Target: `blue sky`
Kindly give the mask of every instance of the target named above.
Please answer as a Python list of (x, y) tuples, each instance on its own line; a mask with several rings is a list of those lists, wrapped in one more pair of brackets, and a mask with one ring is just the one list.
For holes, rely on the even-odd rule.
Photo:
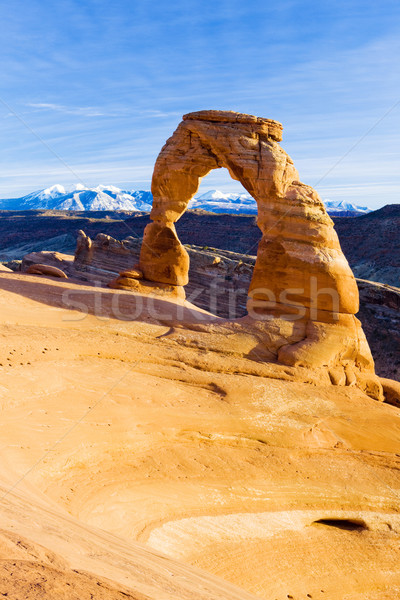
[[(166, 138), (170, 136), (184, 113), (207, 108), (236, 110), (279, 120), (285, 125), (282, 145), (292, 157), (303, 181), (317, 188), (323, 199), (344, 200), (374, 207), (400, 202), (400, 2), (388, 0), (307, 1), (179, 0), (175, 1), (119, 0), (16, 0), (11, 4), (1, 3), (0, 80), (0, 198), (13, 197), (57, 183), (112, 184), (128, 189), (149, 189), (154, 161)], [(215, 171), (204, 180), (202, 190), (216, 187), (225, 191), (240, 189), (224, 170)]]

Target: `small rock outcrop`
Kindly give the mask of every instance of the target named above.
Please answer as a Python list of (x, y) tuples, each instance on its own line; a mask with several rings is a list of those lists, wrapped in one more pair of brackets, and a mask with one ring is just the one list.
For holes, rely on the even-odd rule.
[(72, 256), (55, 251), (44, 251), (40, 252), (33, 252), (28, 254), (23, 257), (19, 270), (24, 273), (37, 274), (47, 274), (43, 271), (50, 269), (53, 273), (62, 272), (65, 274), (62, 278), (74, 276), (74, 264)]
[(60, 269), (56, 267), (43, 264), (33, 264), (26, 269), (25, 273), (32, 274), (48, 276), (67, 279), (68, 277), (65, 272)]
[(110, 236), (103, 233), (98, 233), (95, 239), (91, 239), (84, 231), (79, 231), (78, 233), (74, 264), (75, 269), (85, 274), (88, 281), (92, 279), (97, 282), (107, 284), (112, 276), (121, 271), (125, 271), (132, 265), (132, 261), (138, 261), (142, 240), (134, 237), (129, 237), (121, 241), (119, 241)]
[(385, 399), (387, 403), (400, 408), (400, 382), (391, 379), (381, 378), (380, 380), (383, 388)]

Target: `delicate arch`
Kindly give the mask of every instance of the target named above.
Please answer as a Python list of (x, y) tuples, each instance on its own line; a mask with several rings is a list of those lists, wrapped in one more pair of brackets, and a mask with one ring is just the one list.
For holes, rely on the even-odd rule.
[[(254, 327), (254, 319), (265, 323), (256, 325), (257, 332), (263, 331), (265, 347), (278, 361), (287, 365), (322, 369), (335, 385), (357, 385), (374, 397), (382, 399), (382, 389), (374, 373), (374, 363), (360, 323), (354, 316), (358, 311), (358, 289), (352, 272), (342, 252), (333, 224), (316, 191), (301, 182), (291, 159), (280, 146), (282, 126), (275, 121), (227, 111), (203, 111), (185, 115), (175, 132), (162, 149), (156, 161), (152, 182), (153, 204), (150, 223), (145, 229), (138, 270), (123, 273), (111, 286), (146, 292), (184, 297), (183, 286), (188, 283), (189, 258), (177, 235), (174, 224), (184, 212), (198, 188), (201, 178), (214, 168), (224, 167), (256, 199), (258, 207), (257, 222), (262, 234), (249, 293), (247, 321), (242, 321), (244, 327)], [(140, 284), (135, 278), (144, 276)]]
[[(358, 291), (353, 275), (341, 250), (333, 225), (317, 193), (311, 188), (301, 183), (293, 162), (279, 144), (282, 132), (282, 125), (275, 121), (227, 111), (202, 111), (185, 115), (177, 129), (161, 150), (155, 165), (152, 182), (153, 208), (150, 216), (153, 222), (146, 227), (140, 260), (140, 266), (147, 280), (174, 285), (186, 285), (188, 279), (189, 259), (177, 236), (174, 224), (180, 217), (197, 191), (202, 177), (215, 168), (224, 167), (258, 202), (258, 224), (263, 234), (259, 247), (253, 279), (250, 288), (252, 306), (257, 302), (257, 309), (275, 313), (281, 309), (287, 312), (300, 304), (308, 310), (353, 314), (358, 311)], [(314, 298), (315, 290), (333, 290), (333, 293), (320, 293)], [(275, 306), (271, 307), (271, 298)]]

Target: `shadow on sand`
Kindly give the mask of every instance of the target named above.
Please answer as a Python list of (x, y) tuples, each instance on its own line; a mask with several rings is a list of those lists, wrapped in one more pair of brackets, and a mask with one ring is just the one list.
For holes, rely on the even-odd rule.
[(114, 319), (122, 321), (137, 321), (141, 322), (188, 326), (198, 324), (224, 323), (226, 321), (187, 302), (170, 300), (153, 296), (140, 295), (135, 293), (83, 284), (78, 280), (70, 279), (66, 281), (42, 276), (0, 273), (0, 289), (16, 294), (46, 305), (80, 313), (69, 319), (79, 321), (89, 314), (104, 319)]

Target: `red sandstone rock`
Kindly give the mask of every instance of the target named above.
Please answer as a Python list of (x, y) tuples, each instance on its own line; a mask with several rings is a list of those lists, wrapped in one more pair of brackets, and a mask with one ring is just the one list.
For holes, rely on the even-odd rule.
[(139, 263), (140, 268), (143, 273), (145, 279), (168, 284), (182, 286), (188, 284), (189, 257), (186, 251), (177, 236), (174, 225), (156, 222), (150, 224), (145, 228)]
[(164, 283), (160, 283), (156, 284), (145, 280), (138, 280), (137, 278), (129, 276), (129, 272), (125, 272), (120, 274), (117, 278), (108, 284), (108, 287), (115, 289), (120, 289), (140, 294), (174, 298), (180, 300), (185, 300), (185, 292), (183, 286), (172, 285)]
[(29, 266), (25, 272), (28, 274), (35, 274), (63, 278), (67, 279), (68, 278), (64, 271), (53, 266), (46, 265), (42, 264), (36, 264)]
[(146, 279), (156, 283), (184, 285), (188, 282), (189, 259), (176, 234), (174, 224), (180, 217), (197, 191), (202, 177), (213, 169), (226, 167), (234, 180), (238, 180), (258, 203), (258, 225), (262, 232), (253, 277), (250, 284), (248, 310), (252, 319), (265, 321), (265, 346), (270, 343), (270, 332), (288, 322), (297, 322), (297, 336), (289, 335), (276, 354), (278, 360), (286, 365), (331, 370), (331, 382), (356, 385), (377, 399), (383, 400), (382, 388), (374, 372), (374, 363), (359, 321), (354, 316), (359, 310), (358, 289), (352, 272), (342, 252), (332, 221), (316, 191), (301, 182), (292, 160), (280, 146), (282, 125), (271, 120), (227, 111), (202, 111), (186, 115), (160, 152), (155, 165), (152, 182), (153, 204), (151, 218), (154, 222), (146, 227), (140, 258), (140, 267)]
[(400, 408), (400, 382), (385, 378), (379, 378), (382, 385), (385, 398), (385, 401), (389, 404), (391, 404)]

